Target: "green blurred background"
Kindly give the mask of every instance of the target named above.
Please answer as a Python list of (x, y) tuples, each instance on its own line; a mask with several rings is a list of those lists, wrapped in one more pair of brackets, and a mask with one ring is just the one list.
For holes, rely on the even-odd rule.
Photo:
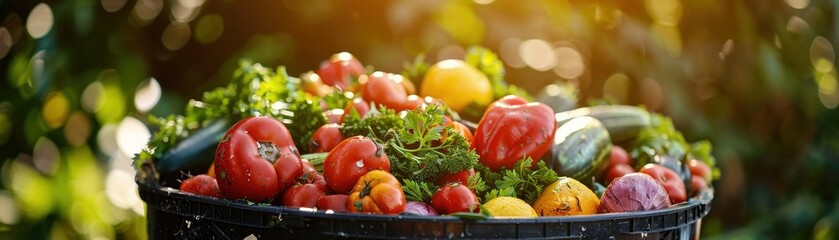
[(31, 1), (0, 0), (0, 186), (0, 239), (146, 239), (144, 207), (136, 192), (130, 160), (145, 144), (153, 129), (145, 122), (149, 115), (161, 116), (182, 111), (187, 100), (228, 82), (238, 59), (248, 58), (267, 66), (285, 65), (293, 76), (315, 69), (334, 52), (346, 51), (379, 70), (399, 72), (420, 53), (429, 61), (463, 57), (466, 47), (479, 44), (498, 53), (506, 65), (507, 80), (535, 94), (557, 91), (551, 84), (572, 84), (579, 89), (581, 103), (601, 97), (628, 104), (641, 104), (672, 117), (689, 141), (710, 139), (723, 177), (714, 184), (716, 191), (711, 214), (702, 220), (703, 238), (740, 239), (839, 239), (839, 189), (835, 184), (839, 170), (839, 92), (836, 65), (839, 2), (827, 0), (630, 0), (583, 1), (579, 0), (370, 1), (94, 0)]

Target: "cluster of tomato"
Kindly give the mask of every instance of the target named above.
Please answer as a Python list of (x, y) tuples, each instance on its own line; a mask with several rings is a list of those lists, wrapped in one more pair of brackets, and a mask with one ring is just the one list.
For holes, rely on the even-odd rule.
[[(687, 200), (688, 196), (695, 196), (699, 191), (708, 187), (708, 182), (712, 180), (711, 169), (707, 164), (701, 161), (693, 159), (688, 162), (688, 168), (691, 175), (690, 193), (687, 192), (685, 184), (682, 177), (674, 170), (660, 164), (649, 163), (642, 166), (638, 172), (649, 175), (664, 187), (670, 199), (670, 202), (674, 204), (683, 202)], [(628, 174), (636, 172), (633, 167), (633, 160), (624, 148), (618, 146), (613, 146), (610, 154), (609, 161), (606, 165), (605, 178), (607, 185), (616, 179)]]
[[(374, 104), (399, 111), (419, 109), (442, 100), (452, 110), (461, 109), (471, 102), (489, 104), (492, 99), (491, 87), (483, 74), (459, 60), (448, 60), (438, 63), (428, 71), (422, 87), (426, 98), (415, 95), (415, 86), (400, 75), (380, 72), (365, 75), (363, 67), (352, 55), (341, 53), (335, 55), (321, 66), (316, 75), (305, 76), (302, 83), (308, 93), (321, 97), (336, 88), (360, 93), (361, 97), (353, 99), (342, 111), (328, 110), (324, 112), (329, 123), (316, 130), (312, 138), (313, 152), (328, 152), (320, 174), (308, 161), (302, 159), (289, 132), (281, 122), (267, 117), (249, 117), (237, 123), (228, 130), (217, 147), (214, 163), (207, 175), (199, 175), (186, 180), (181, 184), (181, 190), (197, 194), (230, 199), (241, 199), (261, 203), (267, 202), (285, 206), (318, 208), (352, 212), (399, 213), (405, 209), (406, 199), (399, 180), (390, 174), (390, 162), (381, 145), (369, 137), (358, 136), (344, 137), (341, 132), (341, 124), (348, 114), (366, 115)], [(494, 170), (513, 167), (516, 162), (526, 156), (535, 159), (541, 158), (549, 149), (556, 126), (553, 110), (541, 103), (531, 103), (521, 97), (509, 96), (490, 104), (476, 130), (475, 135), (463, 124), (446, 118), (445, 124), (467, 139), (480, 157), (481, 163)], [(436, 183), (442, 187), (433, 195), (431, 203), (437, 211), (444, 213), (480, 211), (478, 197), (467, 186), (468, 179), (476, 174), (474, 169), (469, 169), (441, 177)], [(449, 85), (462, 83), (464, 78), (471, 87), (477, 86), (485, 89), (477, 92), (463, 93)], [(428, 75), (438, 76), (430, 81)]]

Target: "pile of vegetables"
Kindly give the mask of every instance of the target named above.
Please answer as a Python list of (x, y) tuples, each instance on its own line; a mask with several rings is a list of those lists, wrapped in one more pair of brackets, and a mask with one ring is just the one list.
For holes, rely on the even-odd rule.
[(151, 168), (155, 171), (140, 171), (139, 178), (150, 178), (188, 193), (253, 203), (349, 212), (431, 215), (446, 214), (475, 216), (522, 217), (574, 215), (659, 209), (686, 201), (718, 178), (709, 142), (687, 143), (668, 118), (631, 106), (594, 106), (556, 113), (545, 104), (531, 101), (524, 91), (504, 82), (503, 65), (493, 52), (475, 47), (468, 50), (466, 60), (445, 60), (429, 66), (420, 56), (399, 75), (366, 68), (348, 52), (333, 55), (316, 71), (302, 74), (299, 78), (289, 76), (282, 67), (274, 70), (243, 60), (230, 84), (205, 93), (201, 99), (189, 101), (184, 114), (149, 120), (159, 128), (145, 149), (135, 157), (137, 167)]

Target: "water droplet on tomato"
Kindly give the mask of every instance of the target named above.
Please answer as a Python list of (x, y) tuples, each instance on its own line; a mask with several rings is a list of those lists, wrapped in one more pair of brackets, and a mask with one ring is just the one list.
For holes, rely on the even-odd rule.
[(364, 163), (363, 160), (359, 160), (356, 162), (356, 166), (359, 168), (360, 168), (364, 167)]

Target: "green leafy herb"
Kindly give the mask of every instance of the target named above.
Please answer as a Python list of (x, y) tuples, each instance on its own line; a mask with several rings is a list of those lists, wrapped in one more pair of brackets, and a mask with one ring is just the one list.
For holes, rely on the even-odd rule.
[(433, 195), (438, 189), (436, 185), (426, 182), (421, 182), (413, 181), (409, 179), (403, 179), (403, 190), (406, 196), (406, 199), (410, 201), (425, 202), (430, 202)]
[(357, 112), (351, 107), (352, 112), (345, 117), (340, 130), (343, 136), (371, 136), (385, 142), (389, 140), (393, 137), (392, 134), (388, 134), (389, 131), (395, 131), (395, 129), (403, 129), (404, 121), (401, 116), (392, 109), (384, 108), (378, 108), (372, 105), (371, 109), (366, 116), (359, 116)]
[[(443, 175), (454, 173), (474, 167), (478, 162), (478, 156), (471, 148), (467, 140), (450, 127), (444, 127), (443, 112), (433, 105), (424, 110), (407, 111), (405, 115), (403, 128), (388, 133), (393, 136), (387, 143), (386, 152), (391, 159), (392, 172), (397, 178), (410, 179), (416, 181), (423, 181), (434, 182)], [(443, 139), (442, 131), (446, 131), (447, 138)]]
[(544, 187), (556, 181), (558, 178), (557, 174), (544, 163), (544, 161), (540, 161), (537, 163), (535, 168), (531, 168), (533, 160), (528, 157), (516, 163), (513, 169), (505, 170), (502, 171), (503, 178), (495, 183), (497, 189), (511, 188), (516, 192), (513, 196), (518, 197), (530, 203), (532, 203), (539, 195)]

